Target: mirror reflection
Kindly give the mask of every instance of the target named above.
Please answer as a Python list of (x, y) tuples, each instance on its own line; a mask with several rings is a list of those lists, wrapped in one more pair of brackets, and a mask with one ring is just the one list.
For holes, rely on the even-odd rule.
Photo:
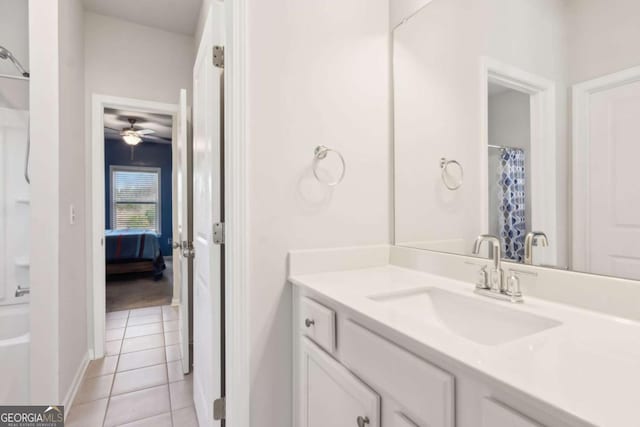
[(395, 186), (395, 232), (397, 245), (450, 253), (488, 257), (491, 249), (473, 250), (480, 235), (497, 236), (504, 261), (575, 270), (640, 280), (640, 169), (636, 164), (640, 154), (640, 25), (640, 1), (623, 0), (432, 0), (410, 15), (393, 31)]

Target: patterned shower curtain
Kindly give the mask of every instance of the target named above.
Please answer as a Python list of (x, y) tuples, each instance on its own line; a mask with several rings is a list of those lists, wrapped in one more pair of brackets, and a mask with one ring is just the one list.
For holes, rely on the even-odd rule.
[(505, 148), (501, 150), (498, 171), (499, 229), (502, 248), (504, 257), (515, 261), (522, 262), (524, 258), (524, 242), (526, 231), (525, 204), (525, 152), (521, 149)]

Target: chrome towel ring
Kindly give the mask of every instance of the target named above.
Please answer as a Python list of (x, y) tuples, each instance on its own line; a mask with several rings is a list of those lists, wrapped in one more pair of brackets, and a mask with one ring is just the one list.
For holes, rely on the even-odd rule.
[[(458, 161), (454, 160), (450, 160), (445, 158), (441, 158), (440, 161), (441, 173), (441, 177), (444, 184), (446, 188), (453, 191), (458, 190), (462, 186), (464, 177), (464, 170), (462, 166)], [(459, 177), (457, 182), (453, 184), (450, 183), (447, 177), (451, 177), (452, 176), (448, 168), (452, 165), (456, 166), (459, 170)]]
[[(335, 186), (339, 184), (343, 179), (345, 175), (346, 169), (346, 163), (341, 153), (333, 149), (327, 147), (323, 145), (319, 145), (314, 150), (313, 173), (318, 181), (326, 185), (331, 186)], [(332, 152), (337, 155), (341, 163), (342, 169), (337, 180), (333, 181), (326, 181), (320, 177), (317, 169), (320, 161), (325, 159), (330, 152)]]

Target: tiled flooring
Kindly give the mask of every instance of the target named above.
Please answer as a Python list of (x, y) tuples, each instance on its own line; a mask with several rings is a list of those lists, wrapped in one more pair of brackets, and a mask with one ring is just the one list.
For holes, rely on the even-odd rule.
[(90, 363), (65, 424), (68, 427), (109, 427), (113, 426), (144, 427), (148, 426), (159, 427), (198, 427), (192, 396), (192, 379), (190, 375), (183, 376), (178, 338), (178, 323), (177, 310), (169, 305), (106, 313), (106, 357)]

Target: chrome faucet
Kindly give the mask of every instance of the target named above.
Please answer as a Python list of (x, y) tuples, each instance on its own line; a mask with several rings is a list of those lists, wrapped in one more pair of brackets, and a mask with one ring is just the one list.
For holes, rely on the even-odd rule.
[(501, 252), (500, 241), (497, 237), (490, 235), (479, 235), (475, 242), (473, 249), (473, 254), (478, 256), (483, 242), (486, 242), (491, 245), (491, 255), (494, 264), (492, 269), (487, 276), (488, 280), (484, 287), (479, 284), (480, 288), (489, 289), (495, 292), (501, 291), (503, 287), (504, 277), (504, 273), (501, 266)]
[(533, 263), (533, 246), (538, 246), (545, 247), (549, 246), (548, 238), (545, 233), (541, 232), (533, 231), (526, 234), (525, 243), (524, 263), (530, 265)]
[(487, 273), (486, 266), (482, 268), (479, 279), (477, 283), (475, 292), (482, 295), (513, 302), (522, 302), (523, 300), (520, 290), (519, 279), (512, 273), (508, 280), (505, 280), (505, 274), (501, 264), (501, 245), (500, 241), (497, 237), (490, 235), (479, 235), (475, 242), (473, 249), (473, 255), (479, 255), (483, 241), (491, 245), (491, 255), (493, 262), (493, 268)]
[(15, 297), (21, 297), (25, 295), (30, 294), (30, 287), (24, 288), (19, 285), (18, 285), (15, 292)]

